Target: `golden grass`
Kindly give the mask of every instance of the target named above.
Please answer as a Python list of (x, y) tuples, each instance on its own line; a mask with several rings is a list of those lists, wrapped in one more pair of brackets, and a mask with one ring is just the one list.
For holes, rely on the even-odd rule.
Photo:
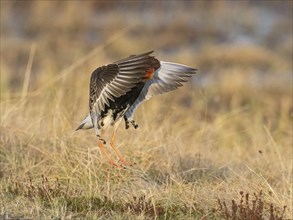
[[(17, 42), (3, 34), (1, 49), (1, 120), (0, 153), (0, 218), (40, 218), (139, 219), (206, 219), (231, 218), (236, 215), (239, 219), (269, 219), (288, 219), (292, 218), (292, 79), (289, 53), (287, 49), (276, 52), (262, 45), (222, 47), (212, 43), (204, 46), (196, 53), (191, 49), (179, 48), (177, 54), (165, 54), (158, 49), (157, 56), (166, 60), (184, 63), (198, 68), (199, 72), (189, 84), (175, 92), (154, 98), (140, 107), (135, 116), (139, 129), (124, 130), (124, 124), (119, 127), (116, 143), (119, 149), (134, 165), (126, 169), (118, 169), (109, 165), (101, 154), (93, 131), (73, 132), (87, 112), (88, 94), (88, 83), (91, 71), (96, 67), (137, 51), (150, 50), (152, 39), (136, 36), (136, 24), (122, 27), (117, 20), (111, 28), (111, 36), (104, 33), (108, 38), (98, 45), (76, 43), (81, 39), (79, 29), (86, 30), (88, 24), (86, 19), (71, 21), (68, 16), (78, 12), (78, 3), (64, 5), (65, 21), (56, 20), (57, 29), (61, 30), (58, 39), (43, 29), (49, 27), (46, 17), (59, 6), (49, 4), (45, 5), (39, 3), (28, 6), (32, 14), (26, 28), (43, 37), (34, 41)], [(163, 43), (155, 42), (156, 48), (169, 46), (185, 35), (178, 34), (178, 38), (167, 38), (163, 32), (157, 36)], [(219, 16), (226, 9), (215, 3), (213, 11)], [(4, 21), (11, 13), (10, 5), (6, 3)], [(76, 28), (78, 38), (72, 39), (71, 30)], [(92, 3), (81, 10), (89, 13)], [(170, 27), (165, 31), (170, 33), (177, 32)], [(181, 28), (182, 32), (187, 32), (185, 23)], [(189, 18), (185, 14), (181, 20)], [(41, 17), (35, 21), (33, 16)], [(213, 36), (213, 30), (207, 33)], [(181, 26), (179, 21), (175, 26)]]

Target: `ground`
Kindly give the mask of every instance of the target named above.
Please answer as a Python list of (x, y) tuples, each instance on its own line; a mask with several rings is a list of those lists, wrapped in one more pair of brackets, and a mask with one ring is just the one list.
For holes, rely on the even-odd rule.
[[(74, 218), (101, 219), (254, 219), (292, 219), (292, 119), (293, 115), (292, 94), (292, 2), (254, 1), (231, 2), (227, 1), (189, 2), (164, 1), (139, 3), (135, 2), (89, 2), (83, 3), (76, 1), (57, 2), (43, 1), (1, 1), (1, 119), (0, 152), (0, 218), (40, 219), (45, 218), (69, 219)], [(132, 165), (123, 169), (110, 166), (99, 150), (94, 130), (74, 131), (88, 112), (89, 75), (97, 67), (135, 53), (144, 52), (155, 49), (154, 55), (162, 60), (182, 63), (197, 68), (198, 72), (187, 85), (174, 92), (153, 98), (139, 108), (134, 117), (140, 128), (125, 130), (122, 123), (118, 129), (116, 144), (119, 150)], [(110, 128), (106, 138), (112, 134)], [(114, 159), (114, 154), (107, 148)]]

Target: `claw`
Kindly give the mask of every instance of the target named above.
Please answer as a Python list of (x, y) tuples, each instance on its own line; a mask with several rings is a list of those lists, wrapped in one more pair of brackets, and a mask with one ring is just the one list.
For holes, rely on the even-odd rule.
[(110, 165), (111, 163), (112, 166), (116, 166), (115, 167), (124, 169), (124, 167), (119, 164), (116, 164), (116, 163), (112, 161), (108, 161)]
[(119, 163), (123, 163), (121, 164), (132, 167), (133, 165), (133, 164), (128, 162), (123, 159), (119, 159)]
[(129, 123), (128, 119), (124, 116), (125, 124), (125, 129), (128, 129), (129, 127)]
[(138, 128), (138, 124), (133, 120), (131, 120), (131, 123), (136, 130)]

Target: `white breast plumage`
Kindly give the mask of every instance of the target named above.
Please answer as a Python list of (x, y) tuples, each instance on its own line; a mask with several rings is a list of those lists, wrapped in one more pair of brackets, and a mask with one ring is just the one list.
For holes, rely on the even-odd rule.
[(107, 114), (104, 118), (99, 121), (99, 124), (100, 128), (104, 129), (111, 125), (115, 124), (114, 123), (113, 117), (112, 110), (109, 110)]

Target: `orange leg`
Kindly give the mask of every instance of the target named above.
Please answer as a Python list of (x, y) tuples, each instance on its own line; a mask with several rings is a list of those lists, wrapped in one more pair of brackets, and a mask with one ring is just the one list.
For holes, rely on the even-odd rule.
[(130, 165), (131, 164), (126, 161), (125, 160), (119, 153), (114, 144), (115, 136), (115, 132), (114, 130), (112, 137), (110, 141), (110, 145), (115, 152), (119, 159), (119, 161), (126, 165)]
[(117, 167), (122, 168), (122, 167), (114, 162), (107, 153), (102, 142), (102, 141), (99, 140), (98, 143), (98, 145), (104, 155), (105, 157), (106, 155), (106, 159), (107, 158), (109, 163)]

